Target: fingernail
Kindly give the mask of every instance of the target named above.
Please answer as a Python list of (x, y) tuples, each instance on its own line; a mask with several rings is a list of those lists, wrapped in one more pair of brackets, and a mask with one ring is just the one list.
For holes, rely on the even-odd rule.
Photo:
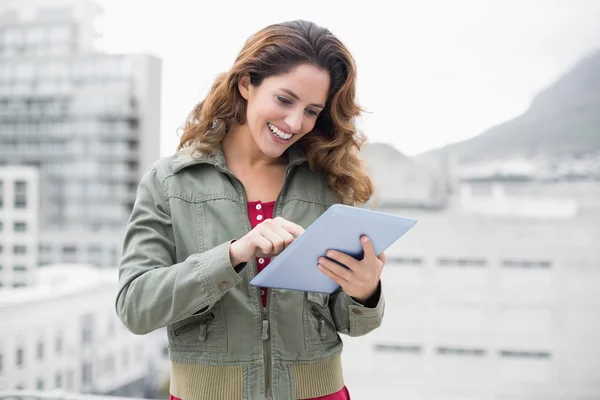
[(323, 270), (323, 266), (319, 264), (317, 266), (319, 270)]
[(324, 259), (323, 258), (319, 258), (318, 261), (319, 264), (323, 264), (324, 263)]
[(367, 243), (369, 241), (368, 236), (367, 238), (366, 236), (362, 238), (363, 243)]
[(336, 254), (332, 251), (329, 251), (326, 253), (328, 257), (334, 257), (335, 255)]

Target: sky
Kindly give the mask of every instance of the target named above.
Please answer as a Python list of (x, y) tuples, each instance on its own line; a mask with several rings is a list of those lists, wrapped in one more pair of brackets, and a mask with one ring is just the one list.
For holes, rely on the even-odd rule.
[(96, 23), (101, 36), (98, 40), (99, 49), (111, 53), (148, 53), (158, 57), (163, 61), (161, 133), (161, 156), (172, 155), (178, 142), (178, 130), (193, 107), (203, 99), (216, 76), (229, 69), (246, 39), (260, 29), (270, 24), (293, 19), (306, 19), (328, 28), (351, 50), (358, 67), (357, 100), (365, 112), (357, 124), (372, 142), (388, 143), (407, 155), (413, 155), (478, 135), (488, 128), (525, 112), (534, 95), (549, 85), (582, 57), (600, 47), (600, 0), (430, 0), (396, 1), (308, 0), (299, 2), (261, 1), (120, 0), (98, 0), (105, 12)]

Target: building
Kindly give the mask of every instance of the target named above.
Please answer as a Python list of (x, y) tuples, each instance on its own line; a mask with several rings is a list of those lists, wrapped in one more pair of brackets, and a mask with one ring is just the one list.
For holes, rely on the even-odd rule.
[(37, 169), (33, 167), (17, 166), (4, 167), (0, 166), (0, 292), (5, 287), (17, 287), (30, 286), (35, 283), (36, 271), (38, 264), (38, 246), (39, 236), (38, 232), (39, 200), (39, 181)]
[(38, 168), (40, 175), (40, 216), (39, 220), (41, 261), (47, 263), (70, 261), (98, 263), (102, 266), (116, 266), (114, 254), (120, 254), (125, 224), (134, 202), (138, 184), (144, 171), (159, 157), (161, 61), (150, 55), (118, 55), (98, 53), (93, 44), (98, 36), (94, 29), (94, 19), (101, 10), (89, 0), (22, 0), (0, 2), (0, 163), (6, 165), (30, 165)]
[(147, 396), (146, 385), (150, 362), (147, 351), (148, 337), (130, 334), (118, 319), (114, 310), (114, 300), (117, 289), (117, 277), (114, 270), (102, 270), (86, 265), (71, 264), (49, 266), (38, 271), (39, 281), (36, 287), (0, 290), (0, 390), (13, 390), (17, 389), (49, 391), (55, 389), (70, 392), (93, 393), (143, 397)]
[(380, 329), (365, 337), (344, 339), (346, 346), (344, 355), (345, 373), (353, 399), (404, 398), (414, 400), (479, 400), (600, 399), (600, 317), (600, 223), (600, 185), (593, 183), (543, 184), (545, 183), (502, 183), (502, 188), (488, 183), (473, 184), (467, 192), (469, 196), (453, 198), (445, 209), (388, 208), (379, 210), (417, 219), (417, 225), (387, 251), (388, 264), (382, 273), (386, 298), (386, 316)]
[(448, 172), (447, 166), (440, 163), (434, 167), (418, 163), (409, 157), (401, 153), (392, 146), (384, 143), (369, 143), (361, 152), (361, 157), (365, 163), (375, 187), (375, 194), (371, 203), (375, 206), (392, 207), (425, 208), (443, 208), (447, 203), (450, 180), (445, 176)]

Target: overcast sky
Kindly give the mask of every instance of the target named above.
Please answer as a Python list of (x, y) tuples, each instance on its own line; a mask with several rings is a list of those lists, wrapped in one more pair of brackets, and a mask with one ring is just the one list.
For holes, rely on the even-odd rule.
[(369, 112), (362, 117), (361, 126), (371, 141), (391, 143), (399, 150), (410, 155), (475, 136), (491, 126), (522, 113), (534, 95), (549, 84), (584, 55), (600, 47), (600, 0), (509, 0), (367, 1), (331, 0), (283, 2), (279, 1), (206, 1), (174, 0), (165, 1), (99, 0), (105, 11), (97, 24), (103, 35), (99, 42), (102, 49), (112, 53), (151, 53), (163, 60), (161, 144), (161, 156), (172, 154), (178, 141), (176, 131), (194, 105), (205, 96), (216, 75), (230, 67), (247, 37), (268, 24), (294, 19), (308, 19), (328, 28), (343, 41), (354, 55), (358, 68), (358, 102)]

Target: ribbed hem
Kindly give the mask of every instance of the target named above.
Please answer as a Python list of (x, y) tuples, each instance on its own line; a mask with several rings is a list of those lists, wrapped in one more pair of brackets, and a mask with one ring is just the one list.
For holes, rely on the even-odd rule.
[(330, 359), (315, 363), (305, 364), (297, 364), (292, 366), (292, 373), (294, 382), (295, 394), (295, 399), (306, 399), (324, 396), (341, 390), (344, 385), (341, 357), (339, 355)]
[(171, 373), (170, 394), (175, 397), (185, 400), (213, 400), (217, 399), (230, 400), (241, 400), (243, 396), (243, 367), (239, 366), (207, 366), (181, 363), (171, 361)]

